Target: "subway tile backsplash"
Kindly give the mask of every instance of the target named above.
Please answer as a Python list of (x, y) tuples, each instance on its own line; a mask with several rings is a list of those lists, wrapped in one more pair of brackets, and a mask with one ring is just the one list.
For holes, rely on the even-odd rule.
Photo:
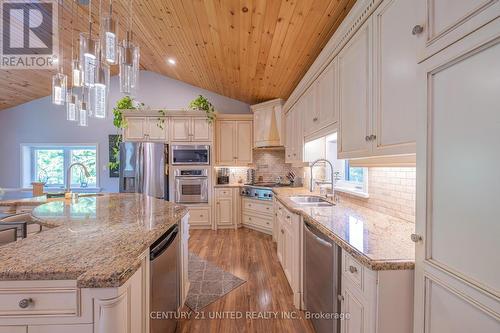
[(338, 193), (342, 200), (347, 200), (359, 205), (378, 211), (382, 213), (409, 221), (415, 223), (415, 217), (416, 171), (414, 167), (403, 167), (399, 168), (393, 167), (370, 167), (368, 170), (368, 192), (370, 197), (366, 199), (339, 192)]

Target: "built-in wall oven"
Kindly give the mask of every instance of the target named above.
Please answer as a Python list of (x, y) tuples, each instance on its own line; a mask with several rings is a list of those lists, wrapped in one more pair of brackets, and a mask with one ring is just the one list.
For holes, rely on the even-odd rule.
[(210, 165), (210, 145), (172, 145), (172, 158), (171, 165)]
[(178, 203), (189, 204), (208, 203), (208, 168), (192, 168), (179, 168), (174, 170), (175, 182), (175, 201)]

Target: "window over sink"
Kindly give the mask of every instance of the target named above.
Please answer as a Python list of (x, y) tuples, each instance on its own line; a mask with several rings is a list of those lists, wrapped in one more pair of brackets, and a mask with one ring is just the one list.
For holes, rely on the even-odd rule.
[(24, 188), (30, 188), (32, 182), (44, 182), (47, 189), (64, 188), (66, 181), (66, 171), (72, 163), (79, 162), (85, 165), (90, 173), (90, 177), (86, 177), (82, 169), (78, 167), (74, 167), (71, 172), (72, 188), (80, 188), (82, 189), (98, 187), (98, 148), (96, 144), (69, 145), (53, 144), (25, 144), (21, 146), (22, 152), (22, 184)]
[[(337, 191), (344, 192), (363, 197), (368, 197), (368, 172), (367, 168), (361, 167), (352, 167), (348, 160), (337, 159), (337, 132), (305, 143), (305, 161), (311, 162), (319, 158), (324, 158), (328, 160), (334, 165), (335, 188)], [(313, 177), (316, 181), (321, 180), (327, 182), (331, 181), (329, 167), (325, 165), (323, 168), (315, 167)]]

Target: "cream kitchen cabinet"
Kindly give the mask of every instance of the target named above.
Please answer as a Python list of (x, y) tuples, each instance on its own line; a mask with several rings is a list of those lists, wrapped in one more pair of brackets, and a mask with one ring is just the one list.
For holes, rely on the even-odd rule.
[(301, 293), (300, 263), (301, 257), (300, 253), (301, 249), (300, 240), (300, 233), (301, 219), (299, 215), (291, 213), (287, 208), (275, 199), (274, 210), (276, 226), (273, 230), (275, 234), (274, 237), (277, 243), (277, 255), (286, 277), (293, 292), (293, 299), (294, 305), (298, 308), (300, 308)]
[(417, 86), (417, 75), (416, 42), (408, 33), (416, 21), (415, 8), (418, 1), (404, 0), (385, 0), (375, 11), (348, 42), (338, 55), (339, 81), (340, 131), (338, 149), (338, 156), (343, 159), (398, 155), (415, 154), (416, 150)]
[(305, 111), (304, 112), (304, 134), (306, 137), (316, 132), (321, 129), (331, 125), (338, 121), (338, 116), (337, 95), (338, 91), (337, 76), (337, 59), (335, 58), (325, 70), (320, 75), (302, 98)]
[(371, 155), (372, 145), (370, 140), (372, 133), (372, 48), (372, 21), (370, 17), (359, 29), (355, 35), (351, 38), (338, 55), (339, 77), (339, 87), (340, 131), (338, 149), (338, 157), (342, 159), (360, 157), (367, 157)]
[(416, 42), (409, 33), (416, 21), (415, 14), (417, 3), (426, 1), (404, 0), (385, 0), (376, 10), (373, 14), (373, 33), (374, 37), (373, 48), (374, 52), (373, 117), (372, 132), (368, 135), (374, 135), (371, 155), (385, 155), (414, 154), (416, 148), (417, 95), (417, 77)]
[(143, 141), (160, 142), (164, 142), (168, 141), (168, 118), (164, 117), (126, 117), (127, 127), (123, 131), (123, 141)]
[(285, 146), (285, 162), (288, 163), (299, 165), (303, 162), (304, 136), (303, 133), (303, 115), (305, 111), (304, 105), (304, 101), (298, 101), (298, 103), (289, 110), (285, 116), (286, 139)]
[[(419, 108), (417, 150), (417, 219), (415, 225), (415, 280), (414, 333), (438, 333), (449, 331), (456, 333), (475, 332), (498, 332), (500, 308), (500, 267), (497, 262), (500, 250), (499, 235), (500, 198), (497, 185), (500, 181), (500, 174), (489, 170), (500, 163), (499, 137), (500, 129), (499, 94), (500, 62), (500, 21), (499, 17), (421, 63), (418, 72), (418, 92)], [(464, 148), (469, 153), (464, 157)], [(461, 240), (467, 240), (466, 247)]]
[(343, 249), (342, 251), (341, 276), (341, 293), (339, 297), (341, 304), (341, 312), (350, 316), (348, 320), (341, 320), (341, 333), (374, 333), (378, 332), (391, 333), (412, 333), (413, 295), (413, 270), (397, 270), (373, 271), (364, 266)]
[(418, 59), (422, 61), (442, 50), (491, 21), (497, 18), (500, 14), (500, 2), (496, 0), (470, 0), (462, 1), (436, 0), (429, 0), (425, 1), (414, 1), (417, 4), (418, 20), (410, 31), (406, 31), (409, 37), (413, 34), (418, 42)]
[(173, 142), (208, 142), (212, 141), (212, 125), (208, 122), (206, 117), (172, 117), (170, 120), (171, 127), (170, 132), (171, 133), (170, 140)]
[(215, 217), (217, 229), (218, 228), (230, 226), (235, 226), (234, 220), (233, 197), (233, 188), (216, 188), (215, 191), (216, 200), (215, 201)]
[(216, 165), (221, 166), (246, 166), (252, 162), (253, 129), (252, 120), (227, 120), (225, 118), (216, 121)]
[(243, 198), (241, 203), (242, 207), (242, 224), (245, 226), (268, 234), (272, 234), (273, 226), (273, 206), (272, 201), (267, 201), (248, 198)]
[(190, 216), (189, 221), (189, 225), (191, 229), (212, 229), (212, 220), (211, 216), (212, 212), (211, 207), (206, 205), (190, 205), (188, 209), (189, 209)]

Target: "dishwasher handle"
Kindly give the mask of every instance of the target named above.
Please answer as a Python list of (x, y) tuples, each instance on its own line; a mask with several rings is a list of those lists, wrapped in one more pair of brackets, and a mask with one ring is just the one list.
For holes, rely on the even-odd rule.
[(154, 244), (153, 245), (150, 251), (150, 260), (152, 261), (161, 255), (170, 245), (174, 240), (178, 233), (178, 225), (176, 225), (171, 228)]
[(310, 234), (310, 237), (312, 237), (320, 244), (326, 247), (333, 247), (333, 244), (329, 241), (325, 240), (317, 234), (313, 228), (309, 223), (305, 222), (304, 223), (305, 229), (308, 234)]

